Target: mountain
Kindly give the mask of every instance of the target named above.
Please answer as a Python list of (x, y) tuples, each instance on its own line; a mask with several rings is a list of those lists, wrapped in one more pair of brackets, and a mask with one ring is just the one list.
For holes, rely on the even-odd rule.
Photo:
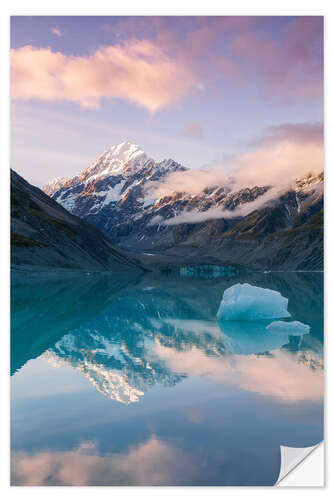
[(243, 217), (230, 220), (218, 219), (191, 225), (186, 228), (187, 232), (186, 238), (173, 249), (167, 251), (171, 255), (187, 254), (189, 259), (198, 259), (200, 255), (204, 255), (206, 261), (228, 263), (257, 269), (284, 270), (323, 270), (323, 174), (314, 177), (310, 176), (296, 183), (296, 188), (271, 201), (268, 205), (254, 211)]
[(309, 174), (295, 181), (294, 187), (280, 193), (272, 186), (261, 185), (236, 190), (226, 186), (216, 185), (206, 188), (196, 195), (179, 190), (167, 196), (158, 197), (152, 187), (166, 180), (171, 173), (189, 170), (172, 159), (156, 162), (147, 156), (138, 146), (125, 142), (108, 149), (88, 168), (74, 178), (54, 179), (43, 190), (74, 214), (94, 225), (121, 247), (134, 252), (152, 252), (199, 262), (217, 262), (259, 268), (294, 270), (315, 270), (323, 268), (323, 238), (322, 231), (323, 187), (323, 174), (315, 175)]
[(31, 185), (11, 169), (11, 263), (13, 268), (17, 270), (91, 270), (95, 271), (140, 270), (139, 264), (119, 250), (98, 230), (83, 220), (73, 215), (39, 189)]
[(160, 181), (172, 172), (186, 170), (184, 167), (170, 159), (157, 163), (149, 157), (136, 145), (126, 142), (109, 148), (88, 168), (78, 175), (72, 178), (54, 179), (42, 189), (42, 190), (74, 214), (83, 218), (100, 229), (106, 234), (112, 238), (120, 236), (127, 224), (131, 224), (132, 220), (139, 214), (155, 204), (156, 200), (146, 197), (145, 189), (148, 183)]

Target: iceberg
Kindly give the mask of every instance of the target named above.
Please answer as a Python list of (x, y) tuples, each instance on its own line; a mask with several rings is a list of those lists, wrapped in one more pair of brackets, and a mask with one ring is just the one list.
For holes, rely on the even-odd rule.
[(308, 334), (310, 333), (310, 326), (298, 321), (289, 321), (291, 322), (283, 321), (275, 321), (271, 323), (265, 328), (271, 333), (278, 334), (285, 333), (291, 335), (298, 336)]
[(224, 321), (255, 321), (286, 318), (291, 316), (287, 310), (288, 299), (282, 296), (279, 292), (269, 289), (253, 286), (247, 283), (242, 284), (238, 283), (225, 290), (222, 300), (217, 313), (217, 318)]

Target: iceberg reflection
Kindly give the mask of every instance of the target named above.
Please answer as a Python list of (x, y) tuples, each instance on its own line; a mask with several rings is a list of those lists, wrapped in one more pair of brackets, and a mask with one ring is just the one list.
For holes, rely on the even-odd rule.
[(288, 343), (289, 336), (288, 333), (282, 332), (275, 334), (271, 334), (266, 328), (269, 323), (267, 322), (219, 321), (219, 326), (221, 330), (223, 341), (230, 353), (247, 355), (248, 354), (258, 354), (281, 348), (283, 345)]

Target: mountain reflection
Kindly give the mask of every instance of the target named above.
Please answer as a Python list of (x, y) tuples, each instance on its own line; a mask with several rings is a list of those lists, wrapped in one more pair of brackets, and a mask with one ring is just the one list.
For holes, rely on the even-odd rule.
[[(30, 359), (41, 355), (55, 366), (70, 365), (83, 374), (100, 393), (114, 400), (127, 404), (138, 402), (147, 390), (158, 383), (169, 388), (190, 376), (207, 377), (216, 382), (233, 386), (244, 390), (291, 400), (309, 399), (316, 400), (322, 398), (322, 316), (322, 275), (288, 274), (255, 274), (209, 280), (171, 276), (146, 275), (133, 282), (123, 277), (85, 277), (78, 280), (28, 283), (21, 280), (13, 287), (12, 310), (12, 371), (14, 372)], [(245, 282), (277, 290), (289, 299), (289, 311), (294, 319), (310, 325), (310, 334), (295, 337), (285, 334), (271, 334), (260, 323), (217, 322), (216, 315), (224, 290), (236, 282)]]

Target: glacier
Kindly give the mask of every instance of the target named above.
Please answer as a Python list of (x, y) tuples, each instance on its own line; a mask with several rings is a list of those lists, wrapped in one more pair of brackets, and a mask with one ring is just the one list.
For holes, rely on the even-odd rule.
[(274, 321), (267, 326), (266, 329), (268, 331), (275, 334), (286, 333), (290, 335), (298, 336), (310, 333), (310, 326), (299, 321)]
[(217, 318), (224, 321), (253, 321), (286, 318), (291, 316), (287, 309), (288, 305), (288, 299), (282, 296), (279, 292), (269, 289), (254, 286), (247, 283), (237, 283), (224, 291), (223, 297), (217, 313)]

